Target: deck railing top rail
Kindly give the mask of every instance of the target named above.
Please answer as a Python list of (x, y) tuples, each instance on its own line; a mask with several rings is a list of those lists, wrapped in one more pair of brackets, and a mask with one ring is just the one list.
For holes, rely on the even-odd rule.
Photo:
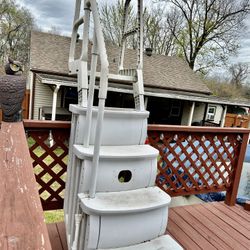
[[(250, 129), (233, 128), (195, 127), (163, 125), (148, 125), (148, 139), (150, 144), (159, 150), (158, 165), (158, 174), (156, 180), (157, 185), (172, 196), (176, 196), (196, 194), (210, 192), (227, 191), (226, 203), (234, 206), (236, 197)], [(33, 121), (24, 120), (24, 125), (27, 133), (29, 146), (37, 181), (39, 185), (39, 191), (44, 209), (57, 209), (62, 208), (67, 167), (68, 142), (70, 129), (70, 122)]]
[(1, 125), (0, 134), (0, 165), (1, 169), (0, 174), (0, 212), (0, 249), (51, 249), (51, 246), (46, 226), (44, 220), (43, 212), (37, 189), (36, 183), (33, 172), (32, 162), (29, 156), (29, 152), (22, 122), (14, 123), (7, 123), (3, 122)]
[(67, 121), (53, 121), (43, 120), (45, 121), (37, 120), (30, 120), (24, 119), (23, 121), (25, 129), (32, 129), (36, 128), (43, 129), (70, 129), (71, 125), (71, 122)]
[(211, 127), (193, 126), (165, 125), (159, 125), (151, 124), (149, 125), (148, 126), (148, 131), (165, 131), (180, 132), (184, 132), (207, 133), (220, 133), (224, 134), (228, 133), (239, 134), (248, 134), (250, 133), (250, 129), (243, 128), (227, 127), (223, 128), (219, 127)]

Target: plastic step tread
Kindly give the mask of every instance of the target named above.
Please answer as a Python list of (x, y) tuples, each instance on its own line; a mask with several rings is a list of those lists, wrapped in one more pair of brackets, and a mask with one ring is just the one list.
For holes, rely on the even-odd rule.
[[(119, 248), (115, 248), (105, 249), (106, 250), (181, 250), (183, 249), (172, 237), (168, 235), (164, 235), (148, 242), (146, 242), (139, 244), (131, 246)], [(100, 250), (105, 250), (103, 249), (97, 249)]]
[[(126, 146), (101, 146), (100, 153), (100, 159), (106, 158), (107, 159), (119, 159), (124, 158), (128, 159), (149, 158), (153, 158), (157, 157), (159, 153), (156, 149), (149, 145), (128, 145), (130, 146), (124, 145)], [(94, 146), (92, 145), (88, 147), (84, 147), (83, 145), (76, 145), (76, 143), (73, 147), (73, 151), (76, 156), (80, 159), (92, 158), (94, 153)]]
[(170, 203), (171, 199), (169, 195), (157, 187), (149, 187), (135, 190), (115, 192), (96, 193), (95, 198), (88, 198), (88, 194), (83, 193), (77, 194), (80, 200), (80, 204), (84, 212), (88, 214), (104, 215), (105, 214), (121, 214), (136, 213), (148, 211), (166, 206)]

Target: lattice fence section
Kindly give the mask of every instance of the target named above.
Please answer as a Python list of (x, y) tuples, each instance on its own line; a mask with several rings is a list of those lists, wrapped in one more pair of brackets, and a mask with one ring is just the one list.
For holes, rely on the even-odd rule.
[(26, 130), (29, 147), (31, 156), (33, 160), (34, 171), (36, 178), (38, 184), (39, 192), (44, 210), (48, 210), (59, 209), (63, 208), (64, 193), (66, 177), (68, 154), (69, 130), (63, 129), (30, 129)]
[(212, 133), (205, 133), (162, 131), (149, 131), (149, 143), (161, 152), (158, 161), (158, 173), (156, 181), (157, 185), (172, 196), (186, 195), (209, 192), (214, 192), (228, 190), (233, 181), (234, 173), (237, 163), (242, 141), (242, 135), (235, 133), (230, 134)]
[[(234, 205), (235, 201), (247, 144), (248, 140), (249, 130), (241, 129), (230, 129), (213, 128), (152, 125), (148, 129), (148, 135), (149, 143), (159, 150), (160, 154), (158, 160), (158, 174), (156, 180), (157, 185), (172, 196), (187, 195), (209, 192), (214, 192), (226, 190), (227, 192), (226, 200), (227, 204)], [(68, 153), (68, 145), (70, 129), (70, 123), (64, 122), (34, 121), (25, 120), (24, 123), (35, 173), (44, 210), (62, 209), (63, 205)]]

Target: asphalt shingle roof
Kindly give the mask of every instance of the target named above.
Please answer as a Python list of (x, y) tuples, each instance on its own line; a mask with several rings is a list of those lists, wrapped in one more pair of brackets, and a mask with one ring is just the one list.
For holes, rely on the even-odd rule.
[[(202, 80), (200, 76), (194, 73), (188, 66), (186, 62), (179, 58), (153, 54), (151, 57), (144, 55), (144, 82), (145, 86), (174, 90), (186, 91), (194, 93), (210, 94), (211, 92)], [(70, 42), (70, 38), (62, 36), (41, 32), (33, 31), (31, 35), (30, 66), (30, 68), (41, 70), (45, 72), (50, 71), (61, 73), (63, 74), (68, 73), (68, 62)], [(106, 44), (110, 67), (110, 73), (116, 74), (118, 70), (118, 66), (119, 48), (108, 43)], [(125, 66), (133, 67), (135, 65), (136, 53), (134, 50), (127, 50), (125, 61)], [(80, 54), (80, 47), (81, 41), (77, 47), (77, 54)]]

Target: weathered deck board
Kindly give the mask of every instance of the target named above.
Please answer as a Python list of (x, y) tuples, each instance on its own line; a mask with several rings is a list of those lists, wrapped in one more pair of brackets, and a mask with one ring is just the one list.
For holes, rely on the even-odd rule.
[(30, 249), (51, 249), (47, 228), (44, 222), (43, 212), (37, 188), (37, 184), (33, 172), (32, 162), (30, 157), (24, 130), (22, 123), (1, 123), (0, 136), (0, 209), (0, 250), (11, 249), (19, 250)]
[(224, 203), (219, 203), (226, 207), (231, 211), (232, 211), (242, 218), (247, 222), (250, 223), (250, 217), (248, 216), (249, 212), (245, 211), (239, 206), (234, 206), (232, 207), (228, 206)]
[[(191, 250), (202, 249), (207, 250), (214, 249), (223, 250), (235, 249), (239, 250), (250, 249), (250, 233), (248, 221), (250, 220), (250, 212), (244, 210), (242, 207), (238, 206), (229, 207), (223, 203), (204, 203), (206, 204), (201, 204), (186, 206), (171, 208), (169, 210), (169, 218), (167, 232), (168, 233), (186, 249)], [(51, 239), (60, 239), (61, 245), (52, 246), (52, 250), (67, 250), (65, 228), (63, 222), (56, 224), (48, 224), (48, 228), (53, 227), (58, 229), (56, 230), (49, 230)]]
[[(217, 207), (215, 208), (217, 209), (229, 217), (236, 222), (236, 223), (238, 227), (238, 224), (243, 225), (241, 226), (247, 230), (247, 232), (250, 232), (250, 223), (240, 216), (238, 216), (238, 214), (234, 212), (234, 210), (229, 209), (229, 206), (223, 206), (223, 207), (218, 203), (213, 203), (213, 206)], [(237, 228), (236, 229), (237, 231)]]
[[(186, 222), (194, 227), (197, 231), (202, 232), (203, 237), (207, 240), (207, 239), (211, 239), (210, 240), (209, 242), (215, 247), (220, 247), (220, 249), (230, 249), (230, 246), (224, 241), (220, 238), (212, 231), (207, 228), (204, 224), (200, 222), (201, 221), (192, 214), (190, 212), (184, 208), (180, 207), (180, 209), (175, 209), (175, 210), (181, 218), (183, 218)], [(170, 231), (170, 225), (168, 228), (169, 228)]]
[[(197, 241), (198, 237), (202, 236), (217, 249), (249, 249), (250, 243), (249, 236), (250, 238), (250, 230), (245, 228), (245, 222), (241, 220), (242, 217), (238, 215), (237, 220), (230, 218), (231, 214), (236, 218), (238, 211), (244, 211), (245, 215), (246, 221), (250, 219), (250, 214), (237, 206), (231, 207), (227, 207), (222, 203), (204, 203), (206, 204), (201, 204), (179, 207), (171, 208), (169, 212), (169, 219), (174, 221), (174, 224), (168, 224), (167, 231), (186, 249), (192, 249), (187, 243), (185, 238), (182, 237), (182, 235), (190, 237), (191, 240), (194, 240), (194, 234), (193, 230), (195, 230), (196, 243), (199, 245), (199, 249), (214, 249), (204, 246), (203, 241)], [(192, 234), (187, 228), (183, 227), (183, 223), (188, 223), (191, 228), (192, 226)], [(180, 215), (177, 221), (174, 215)], [(179, 229), (178, 233), (175, 231), (177, 226)], [(230, 208), (231, 213), (221, 211), (228, 211)]]
[(64, 222), (58, 222), (60, 223), (55, 223), (47, 224), (47, 226), (52, 247), (53, 250), (67, 250), (68, 248), (67, 249), (66, 233), (65, 226)]

